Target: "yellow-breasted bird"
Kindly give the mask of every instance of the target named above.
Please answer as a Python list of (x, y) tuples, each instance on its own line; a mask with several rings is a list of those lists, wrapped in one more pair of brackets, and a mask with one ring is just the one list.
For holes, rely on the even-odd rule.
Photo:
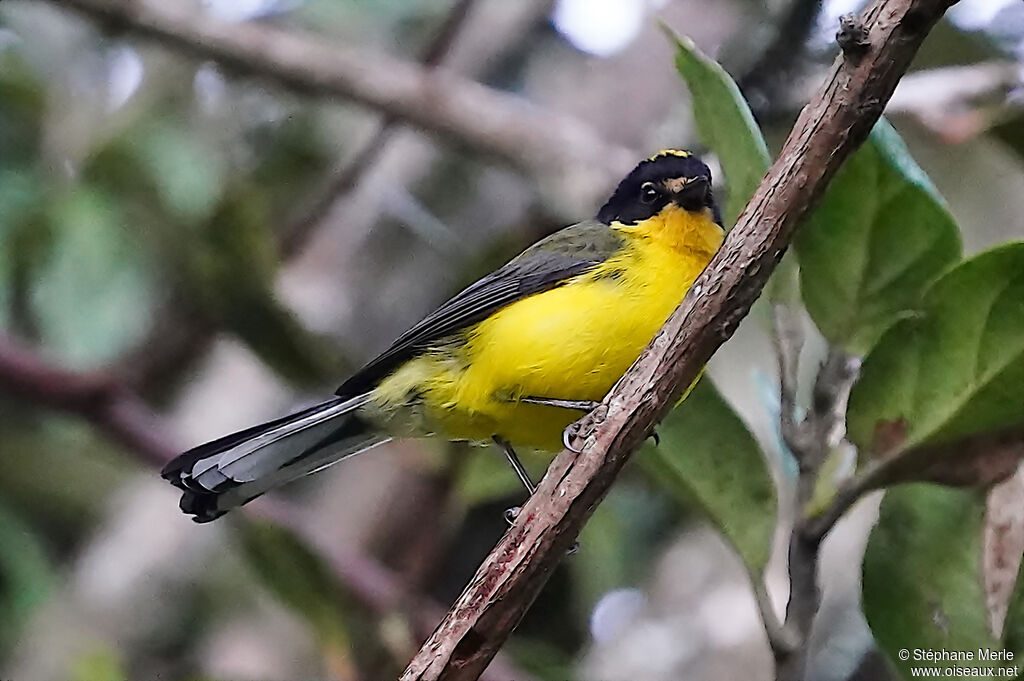
[(297, 413), (220, 438), (179, 455), (164, 468), (162, 476), (183, 491), (180, 507), (198, 522), (207, 522), (275, 487), (394, 438), (436, 435), (453, 440), (492, 441), (501, 445), (523, 483), (532, 491), (532, 484), (516, 457), (512, 445), (558, 451), (566, 428), (603, 397), (645, 348), (720, 246), (724, 233), (712, 193), (710, 169), (686, 151), (665, 150), (641, 162), (621, 183), (594, 219), (578, 223), (542, 239), (502, 267), (467, 287), (397, 339), (389, 348), (343, 383), (332, 399)]

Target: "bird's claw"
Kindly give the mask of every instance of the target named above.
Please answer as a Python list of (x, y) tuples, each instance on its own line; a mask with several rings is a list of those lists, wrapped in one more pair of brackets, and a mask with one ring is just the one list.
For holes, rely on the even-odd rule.
[(580, 432), (580, 423), (577, 421), (568, 425), (563, 431), (562, 441), (565, 449), (574, 453), (579, 454), (582, 450), (574, 447), (572, 442)]
[(581, 453), (582, 448), (577, 448), (573, 446), (573, 440), (577, 438), (585, 439), (592, 434), (599, 423), (606, 417), (608, 409), (604, 404), (599, 404), (596, 408), (577, 421), (568, 425), (563, 432), (562, 443), (567, 450), (577, 454)]
[(652, 429), (650, 435), (649, 433), (648, 439), (653, 439), (655, 446), (660, 445), (660, 437), (656, 429)]

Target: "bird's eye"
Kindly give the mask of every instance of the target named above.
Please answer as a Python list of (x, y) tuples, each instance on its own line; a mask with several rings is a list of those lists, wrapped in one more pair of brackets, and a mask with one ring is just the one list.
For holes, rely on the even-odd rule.
[(641, 185), (641, 193), (640, 197), (642, 202), (649, 204), (654, 202), (658, 198), (659, 193), (654, 183), (650, 182), (646, 182)]

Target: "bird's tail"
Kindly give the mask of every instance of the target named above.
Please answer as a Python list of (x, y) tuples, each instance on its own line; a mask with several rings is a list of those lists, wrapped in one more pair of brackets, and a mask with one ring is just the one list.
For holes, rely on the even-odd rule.
[(366, 402), (366, 396), (348, 399), (336, 398), (288, 416), (226, 436), (188, 451), (168, 463), (162, 471), (162, 477), (183, 491), (179, 507), (197, 522), (209, 522), (257, 497), (272, 488), (325, 467), (390, 439), (357, 415), (356, 410)]

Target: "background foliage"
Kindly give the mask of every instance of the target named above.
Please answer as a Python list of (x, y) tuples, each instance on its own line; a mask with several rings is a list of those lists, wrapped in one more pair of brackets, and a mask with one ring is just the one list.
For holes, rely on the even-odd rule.
[[(857, 3), (658, 2), (461, 3), (330, 0), (196, 4), (196, 15), (239, 27), (253, 24), (314, 33), (335, 44), (415, 62), (447, 24), (446, 68), (563, 116), (602, 144), (602, 170), (566, 159), (512, 163), (477, 150), (454, 132), (395, 128), (380, 112), (295, 91), (42, 2), (7, 0), (0, 12), (0, 355), (24, 347), (49, 364), (116, 382), (161, 416), (160, 443), (177, 450), (314, 400), (449, 294), (543, 235), (592, 211), (627, 165), (665, 146), (697, 148), (713, 165), (728, 227), (734, 222), (827, 62), (836, 17)], [(787, 538), (793, 525), (818, 520), (858, 480), (868, 489), (906, 482), (855, 507), (830, 535), (821, 553), (822, 602), (806, 661), (808, 679), (844, 679), (883, 659), (875, 678), (909, 676), (900, 648), (1005, 649), (1021, 654), (1022, 591), (1016, 584), (1024, 520), (999, 524), (988, 485), (1016, 464), (1024, 412), (1024, 256), (1019, 87), (1022, 6), (966, 1), (937, 30), (868, 142), (841, 170), (772, 282), (771, 299), (760, 306), (621, 479), (490, 672), (495, 679), (776, 678), (754, 593), (785, 602)], [(200, 529), (180, 515), (174, 493), (155, 477), (152, 452), (108, 436), (95, 407), (26, 399), (0, 365), (0, 678), (379, 679), (395, 676), (503, 530), (502, 510), (521, 501), (518, 485), (495, 451), (431, 442), (400, 442), (292, 486), (251, 512)], [(794, 418), (817, 418), (820, 366), (838, 355), (860, 365), (843, 420), (849, 436), (829, 437), (805, 497), (777, 383), (778, 306), (800, 329)], [(1003, 439), (965, 447), (963, 439), (995, 432)], [(785, 58), (772, 57), (778, 44), (803, 46)], [(534, 453), (526, 461), (539, 475), (548, 458)]]

